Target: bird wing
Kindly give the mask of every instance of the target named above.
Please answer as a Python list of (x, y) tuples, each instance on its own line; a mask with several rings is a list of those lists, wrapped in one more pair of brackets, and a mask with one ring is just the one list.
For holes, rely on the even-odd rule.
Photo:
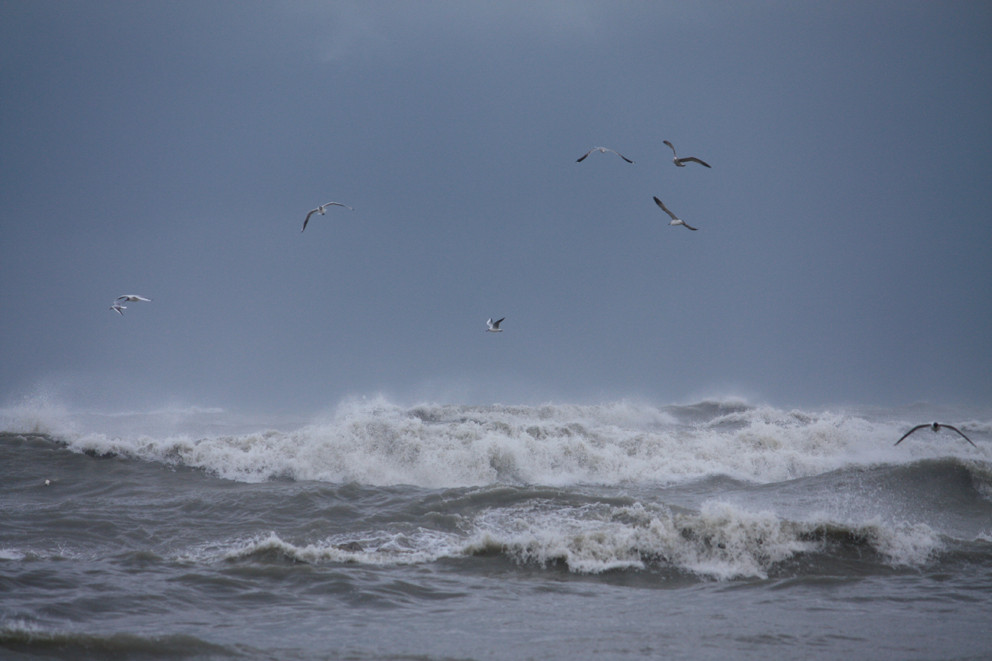
[(498, 328), (501, 323), (505, 318), (506, 317), (502, 318), (501, 318), (495, 322), (494, 321), (494, 326)]
[(952, 430), (956, 432), (960, 435), (967, 441), (975, 447), (977, 447), (966, 435), (957, 428), (953, 426), (945, 424), (941, 424), (941, 426)]
[(680, 220), (676, 215), (669, 210), (659, 198), (655, 196), (653, 198), (656, 204), (666, 213), (674, 220)]
[(331, 206), (338, 206), (347, 208), (353, 210), (353, 208), (345, 204), (337, 202), (330, 202), (322, 206), (324, 207)]
[(666, 140), (662, 141), (673, 151), (673, 155), (677, 158), (677, 154), (675, 149), (673, 145), (670, 141)]
[(918, 430), (930, 426), (929, 424), (919, 424), (911, 429), (902, 436), (894, 445), (898, 445), (900, 443), (906, 438), (913, 433)]
[(304, 222), (303, 227), (300, 232), (304, 231), (311, 216), (319, 210), (315, 209), (309, 212), (306, 216)]
[(697, 228), (691, 226), (683, 220), (682, 219), (681, 224), (684, 225), (687, 229), (695, 231), (699, 228)]
[(696, 157), (685, 157), (685, 158), (678, 159), (682, 162), (689, 162), (689, 161), (698, 163), (708, 168), (712, 167), (702, 160)]
[(577, 162), (581, 162), (587, 158), (592, 152), (597, 151), (604, 153), (611, 152), (617, 155), (625, 161), (629, 163), (633, 163), (635, 162), (616, 151), (610, 148), (600, 147), (594, 147), (581, 157), (577, 159)]

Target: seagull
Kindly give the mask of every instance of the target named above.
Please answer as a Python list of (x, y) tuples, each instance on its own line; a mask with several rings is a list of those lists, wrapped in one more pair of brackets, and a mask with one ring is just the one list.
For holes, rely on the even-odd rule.
[(124, 315), (124, 311), (127, 307), (115, 302), (109, 309), (118, 312), (122, 316)]
[(625, 161), (629, 163), (633, 163), (635, 162), (616, 151), (612, 149), (603, 147), (595, 147), (586, 152), (582, 157), (578, 158), (576, 162), (581, 162), (588, 157), (591, 153), (596, 152), (604, 153), (611, 152), (616, 154)]
[(354, 209), (347, 205), (337, 202), (329, 202), (309, 211), (305, 218), (301, 232), (304, 231), (310, 218), (314, 213), (318, 213), (321, 215), (325, 214), (327, 207), (332, 206), (341, 206), (353, 211)]
[(137, 302), (151, 302), (151, 299), (142, 296), (136, 295), (124, 295), (117, 297), (116, 301)]
[(928, 424), (920, 424), (914, 427), (901, 437), (895, 444), (896, 446), (906, 438), (918, 430), (925, 428), (930, 428), (933, 432), (937, 432), (944, 428), (952, 430), (958, 434), (975, 447), (977, 447), (965, 434), (955, 427), (950, 425), (936, 422)]
[(702, 160), (696, 157), (685, 157), (679, 158), (673, 145), (670, 141), (664, 140), (663, 142), (672, 149), (674, 155), (673, 162), (677, 167), (685, 167), (685, 162), (696, 162), (708, 168), (712, 167)]
[(487, 319), (487, 332), (502, 332), (502, 329), (499, 327), (501, 323), (505, 318), (505, 317), (494, 322), (492, 318)]
[(656, 204), (666, 213), (672, 218), (670, 225), (684, 225), (687, 229), (695, 231), (698, 229), (689, 225), (669, 210), (659, 198), (655, 196), (653, 198)]

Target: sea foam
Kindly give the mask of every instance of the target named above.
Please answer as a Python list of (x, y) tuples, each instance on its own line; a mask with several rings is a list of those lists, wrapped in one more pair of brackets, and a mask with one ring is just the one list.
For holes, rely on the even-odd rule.
[(824, 520), (800, 522), (785, 519), (769, 511), (757, 511), (718, 501), (707, 502), (699, 511), (678, 510), (662, 506), (590, 504), (570, 508), (537, 499), (514, 506), (490, 508), (464, 520), (460, 533), (417, 527), (402, 532), (370, 530), (338, 534), (314, 541), (291, 541), (273, 531), (190, 552), (196, 558), (239, 563), (350, 563), (375, 566), (428, 564), (443, 559), (462, 560), (478, 556), (502, 556), (518, 564), (561, 568), (576, 574), (598, 574), (615, 571), (670, 571), (712, 579), (766, 578), (788, 562), (804, 558), (814, 564), (838, 553), (850, 555), (852, 562), (872, 562), (895, 566), (921, 566), (943, 548), (939, 535), (924, 525), (872, 523), (853, 525)]
[[(165, 413), (107, 417), (72, 414), (56, 407), (28, 411), (5, 409), (2, 417), (5, 427), (50, 434), (77, 452), (120, 455), (201, 469), (227, 479), (254, 483), (276, 478), (385, 486), (410, 485), (432, 488), (465, 487), (497, 484), (594, 485), (678, 484), (717, 475), (752, 483), (780, 482), (850, 467), (975, 451), (964, 443), (915, 444), (910, 448), (890, 447), (904, 425), (840, 412), (813, 412), (714, 402), (663, 407), (625, 401), (596, 405), (549, 404), (537, 406), (422, 404), (404, 407), (383, 398), (345, 400), (333, 413), (303, 425), (272, 429), (209, 409), (170, 410)], [(978, 451), (987, 458), (987, 446)]]

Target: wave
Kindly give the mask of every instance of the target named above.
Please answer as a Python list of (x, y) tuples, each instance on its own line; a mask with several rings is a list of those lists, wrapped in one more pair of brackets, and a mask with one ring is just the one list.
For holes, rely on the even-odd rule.
[(240, 649), (213, 644), (193, 636), (180, 634), (168, 635), (141, 635), (126, 633), (114, 633), (105, 635), (66, 631), (51, 631), (34, 622), (22, 620), (13, 620), (0, 623), (0, 649), (32, 656), (42, 654), (48, 659), (114, 658), (244, 658), (244, 646)]
[(212, 409), (169, 410), (166, 414), (129, 414), (99, 418), (92, 414), (71, 414), (59, 408), (21, 410), (5, 409), (0, 416), (4, 429), (47, 433), (72, 450), (97, 455), (118, 455), (197, 468), (227, 479), (248, 482), (284, 479), (363, 484), (379, 486), (404, 485), (444, 488), (506, 484), (577, 485), (679, 484), (718, 475), (757, 484), (801, 478), (849, 467), (894, 463), (949, 456), (990, 460), (990, 446), (984, 439), (989, 423), (976, 420), (971, 426), (979, 450), (952, 438), (914, 439), (915, 443), (891, 447), (909, 422), (844, 412), (786, 410), (734, 401), (659, 407), (625, 400), (600, 405), (482, 406), (423, 404), (407, 407), (379, 398), (346, 400), (329, 416), (295, 428), (274, 429)]
[(519, 565), (561, 569), (580, 574), (632, 571), (668, 572), (709, 579), (767, 578), (772, 575), (829, 573), (861, 563), (866, 573), (877, 571), (877, 565), (916, 567), (926, 564), (945, 549), (945, 539), (925, 524), (896, 524), (873, 521), (850, 525), (830, 520), (789, 521), (767, 511), (751, 511), (729, 503), (710, 500), (698, 512), (665, 507), (646, 507), (638, 503), (620, 506), (600, 503), (571, 507), (537, 499), (510, 507), (488, 508), (464, 521), (460, 532), (415, 528), (404, 531), (368, 531), (335, 535), (319, 541), (294, 543), (272, 532), (230, 542), (222, 547), (195, 551), (198, 560), (210, 559), (236, 563), (351, 563), (365, 565), (410, 565), (477, 558), (502, 558)]
[[(351, 564), (365, 566), (417, 566), (438, 563), (506, 563), (525, 568), (590, 575), (638, 573), (666, 581), (680, 579), (724, 580), (846, 575), (872, 575), (898, 568), (918, 569), (934, 563), (946, 569), (956, 561), (971, 563), (992, 553), (992, 530), (988, 526), (989, 503), (976, 515), (977, 527), (953, 533), (940, 527), (946, 517), (961, 514), (940, 510), (933, 517), (862, 511), (790, 510), (759, 501), (741, 502), (734, 493), (708, 496), (692, 507), (676, 504), (663, 493), (609, 496), (543, 487), (491, 487), (438, 492), (403, 489), (402, 511), (386, 517), (373, 514), (381, 503), (381, 489), (342, 486), (339, 496), (347, 499), (355, 511), (368, 513), (325, 522), (331, 533), (315, 538), (309, 519), (302, 527), (285, 523), (280, 530), (229, 531), (209, 540), (135, 552), (143, 563), (180, 563), (191, 566), (222, 564), (257, 566)], [(72, 550), (5, 547), (0, 552), (0, 563), (74, 557)], [(858, 496), (863, 499), (891, 477), (884, 475)], [(903, 471), (898, 481), (910, 480), (922, 470), (917, 466)]]

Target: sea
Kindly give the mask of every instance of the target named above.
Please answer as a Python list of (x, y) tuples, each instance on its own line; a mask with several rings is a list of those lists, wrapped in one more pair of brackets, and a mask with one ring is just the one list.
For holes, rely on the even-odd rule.
[[(792, 409), (728, 398), (677, 404), (622, 400), (594, 404), (472, 405), (438, 402), (405, 403), (374, 395), (348, 398), (307, 419), (239, 413), (212, 407), (176, 406), (144, 411), (92, 412), (29, 399), (0, 409), (0, 659), (764, 659), (992, 659), (992, 409), (929, 406)], [(976, 446), (949, 430), (921, 429), (896, 446), (895, 441), (913, 426), (935, 420), (959, 427)]]

